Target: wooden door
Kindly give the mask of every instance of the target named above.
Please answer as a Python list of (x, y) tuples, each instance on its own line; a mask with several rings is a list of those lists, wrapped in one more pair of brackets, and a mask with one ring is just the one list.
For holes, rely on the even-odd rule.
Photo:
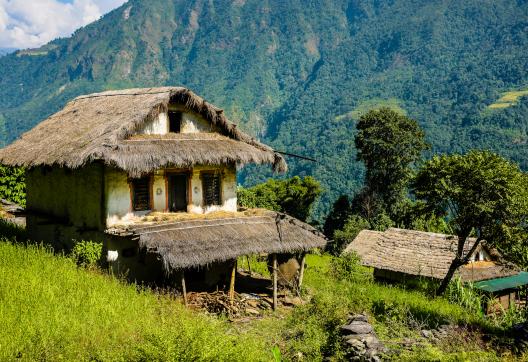
[(169, 211), (174, 212), (183, 211), (187, 211), (188, 197), (187, 199), (188, 179), (188, 175), (184, 174), (177, 174), (169, 176)]

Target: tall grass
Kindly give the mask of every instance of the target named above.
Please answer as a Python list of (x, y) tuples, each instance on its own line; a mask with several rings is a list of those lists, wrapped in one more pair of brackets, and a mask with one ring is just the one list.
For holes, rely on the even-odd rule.
[(178, 302), (132, 285), (127, 285), (108, 275), (78, 267), (72, 259), (54, 255), (41, 246), (21, 246), (2, 240), (0, 244), (0, 361), (13, 359), (58, 361), (63, 360), (121, 360), (138, 361), (155, 360), (159, 361), (186, 360), (200, 361), (223, 360), (228, 361), (273, 360), (271, 348), (258, 341), (236, 333), (223, 321), (194, 313), (186, 309)]

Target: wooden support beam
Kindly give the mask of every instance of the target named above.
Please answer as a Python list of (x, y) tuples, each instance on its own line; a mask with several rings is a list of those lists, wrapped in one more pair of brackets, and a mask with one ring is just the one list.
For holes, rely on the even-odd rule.
[(182, 292), (183, 294), (184, 304), (186, 307), (188, 306), (187, 295), (185, 279), (184, 272), (182, 269), (181, 276)]
[(229, 296), (230, 304), (233, 305), (234, 303), (235, 282), (235, 278), (237, 267), (237, 262), (236, 259), (233, 265), (230, 279)]
[(305, 265), (306, 254), (304, 253), (303, 252), (301, 262), (299, 275), (298, 282), (298, 286), (299, 292), (302, 285), (304, 275)]
[(277, 258), (276, 254), (273, 254), (273, 310), (276, 310), (277, 308), (277, 268), (278, 270), (277, 262)]

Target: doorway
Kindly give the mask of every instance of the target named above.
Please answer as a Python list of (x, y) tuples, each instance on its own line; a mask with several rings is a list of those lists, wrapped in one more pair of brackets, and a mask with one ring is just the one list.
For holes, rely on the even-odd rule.
[(174, 174), (168, 176), (168, 185), (169, 189), (168, 194), (169, 210), (170, 212), (187, 211), (188, 199), (188, 174)]

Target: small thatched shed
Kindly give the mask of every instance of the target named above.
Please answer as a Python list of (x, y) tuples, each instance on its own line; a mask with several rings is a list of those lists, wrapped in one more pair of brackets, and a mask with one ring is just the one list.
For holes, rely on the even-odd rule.
[[(373, 267), (375, 276), (382, 279), (401, 281), (421, 277), (442, 280), (445, 276), (456, 254), (458, 240), (456, 236), (443, 234), (394, 228), (390, 228), (384, 232), (367, 230), (361, 231), (357, 236), (346, 248), (344, 253), (355, 252), (360, 256), (363, 265)], [(478, 246), (469, 263), (459, 268), (456, 274), (465, 282), (476, 282), (505, 279), (510, 277), (519, 275), (520, 269), (504, 260), (496, 249), (483, 243)], [(465, 245), (465, 253), (469, 252), (475, 240), (471, 237)], [(502, 292), (510, 293), (512, 288), (510, 286)], [(494, 292), (502, 291), (495, 288)], [(525, 284), (518, 284), (517, 287)]]

